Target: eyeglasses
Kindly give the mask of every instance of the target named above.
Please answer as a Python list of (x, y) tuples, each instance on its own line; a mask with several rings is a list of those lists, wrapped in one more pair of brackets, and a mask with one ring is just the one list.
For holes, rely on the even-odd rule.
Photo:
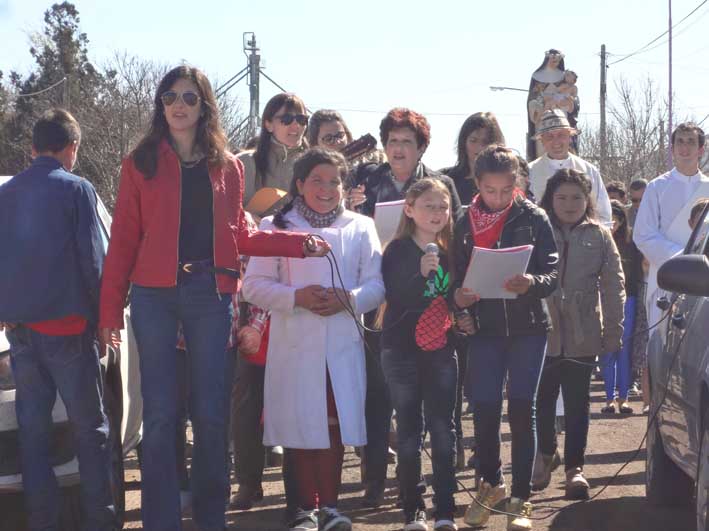
[(340, 131), (332, 134), (327, 134), (322, 137), (321, 141), (326, 144), (333, 144), (342, 140), (346, 138), (346, 134), (344, 131)]
[(296, 121), (300, 125), (305, 127), (308, 122), (308, 117), (304, 114), (283, 113), (282, 115), (274, 116), (274, 119), (278, 119), (283, 125), (287, 126)]
[(165, 106), (171, 106), (177, 101), (178, 97), (188, 106), (193, 107), (198, 104), (201, 98), (197, 93), (190, 91), (186, 91), (180, 94), (175, 91), (170, 90), (163, 93), (160, 98), (162, 102)]

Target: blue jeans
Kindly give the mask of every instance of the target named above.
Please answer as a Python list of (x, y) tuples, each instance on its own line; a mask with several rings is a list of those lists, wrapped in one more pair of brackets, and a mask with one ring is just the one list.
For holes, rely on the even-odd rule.
[(108, 440), (109, 426), (102, 405), (103, 384), (94, 334), (87, 332), (81, 335), (63, 336), (47, 336), (22, 326), (6, 333), (11, 346), (11, 360), (16, 386), (16, 411), (19, 430), (20, 452), (28, 520), (31, 530), (57, 530), (60, 511), (60, 498), (57, 481), (52, 469), (49, 444), (51, 440), (52, 410), (58, 392), (65, 404), (69, 421), (72, 426), (79, 465), (83, 510), (85, 515), (84, 529), (93, 531), (114, 529), (115, 515), (111, 487), (111, 458)]
[(455, 458), (454, 410), (456, 401), (457, 361), (454, 349), (450, 346), (438, 351), (430, 352), (382, 349), (382, 367), (397, 417), (398, 465), (400, 489), (402, 493), (404, 512), (408, 513), (423, 507), (424, 502), (418, 485), (421, 478), (421, 451), (424, 433), (424, 421), (431, 438), (433, 477), (433, 488), (435, 496), (436, 518), (452, 518), (455, 513), (454, 493), (456, 489), (454, 462)]
[(525, 500), (529, 498), (531, 491), (531, 477), (536, 448), (535, 402), (546, 345), (546, 335), (536, 335), (506, 337), (477, 335), (470, 336), (468, 365), (469, 395), (473, 401), (477, 455), (479, 462), (479, 472), (484, 481), (496, 487), (502, 480), (500, 454), (500, 426), (502, 413), (503, 387), (507, 379), (508, 416), (512, 438), (512, 496)]
[(175, 288), (153, 288), (133, 285), (131, 289), (131, 318), (140, 355), (141, 389), (143, 399), (142, 496), (141, 508), (144, 527), (149, 531), (179, 531), (181, 527), (179, 484), (176, 464), (175, 437), (178, 414), (178, 376), (176, 346), (178, 321), (182, 323), (188, 354), (187, 359), (190, 382), (189, 407), (194, 437), (191, 473), (193, 515), (198, 527), (204, 530), (222, 530), (225, 525), (225, 507), (229, 489), (227, 458), (228, 419), (234, 361), (233, 351), (227, 349), (233, 311), (230, 294), (217, 295), (213, 274), (181, 275)]
[(615, 391), (617, 386), (618, 394), (618, 398), (622, 401), (627, 400), (631, 376), (631, 354), (633, 350), (633, 338), (635, 325), (636, 297), (630, 295), (626, 300), (624, 308), (624, 327), (621, 350), (617, 352), (605, 354), (601, 357), (603, 379), (605, 384), (606, 397), (607, 401), (612, 401), (615, 397)]

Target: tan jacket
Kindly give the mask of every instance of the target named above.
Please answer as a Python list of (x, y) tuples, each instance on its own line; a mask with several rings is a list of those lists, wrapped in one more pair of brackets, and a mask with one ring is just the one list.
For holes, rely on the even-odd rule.
[(251, 150), (240, 153), (238, 157), (244, 165), (244, 177), (245, 191), (243, 201), (245, 206), (257, 190), (264, 187), (274, 187), (285, 191), (289, 191), (293, 173), (293, 166), (295, 161), (307, 148), (303, 145), (293, 148), (289, 148), (272, 138), (268, 156), (267, 172), (263, 175), (257, 175), (254, 157), (255, 151)]
[(552, 329), (548, 336), (547, 356), (585, 357), (620, 351), (622, 341), (625, 297), (624, 278), (620, 257), (611, 233), (608, 229), (592, 221), (583, 221), (570, 230), (554, 227), (554, 235), (560, 255), (558, 288), (547, 300), (548, 308), (552, 321)]

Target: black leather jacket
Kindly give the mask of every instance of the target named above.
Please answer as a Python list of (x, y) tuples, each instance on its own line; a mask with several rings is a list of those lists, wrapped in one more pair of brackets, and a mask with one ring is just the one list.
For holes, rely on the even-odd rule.
[(411, 185), (420, 179), (426, 177), (439, 179), (446, 185), (451, 195), (451, 210), (454, 222), (461, 216), (461, 203), (453, 180), (448, 176), (430, 169), (421, 163), (414, 173), (405, 183), (403, 188), (400, 192), (394, 184), (391, 168), (388, 163), (378, 164), (369, 163), (358, 166), (350, 181), (349, 187), (365, 185), (366, 202), (354, 209), (358, 212), (373, 218), (376, 203), (400, 200), (404, 198)]
[[(497, 248), (505, 248), (532, 244), (534, 247), (527, 270), (534, 278), (533, 282), (527, 293), (514, 299), (484, 299), (469, 308), (475, 320), (478, 334), (497, 336), (511, 336), (545, 334), (550, 328), (550, 321), (544, 300), (555, 291), (557, 285), (559, 257), (550, 222), (544, 211), (526, 199), (516, 198), (505, 224)], [(474, 244), (469, 218), (467, 212), (456, 224), (454, 229), (453, 256), (455, 271), (454, 287), (460, 287), (464, 278)]]

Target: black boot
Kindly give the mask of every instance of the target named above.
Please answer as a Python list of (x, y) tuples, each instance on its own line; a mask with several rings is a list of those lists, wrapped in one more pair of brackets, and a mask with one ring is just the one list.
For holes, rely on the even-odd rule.
[(257, 487), (246, 485), (239, 485), (238, 491), (230, 498), (230, 505), (233, 509), (242, 511), (249, 510), (253, 507), (254, 503), (260, 502), (263, 498), (263, 491), (261, 487)]

